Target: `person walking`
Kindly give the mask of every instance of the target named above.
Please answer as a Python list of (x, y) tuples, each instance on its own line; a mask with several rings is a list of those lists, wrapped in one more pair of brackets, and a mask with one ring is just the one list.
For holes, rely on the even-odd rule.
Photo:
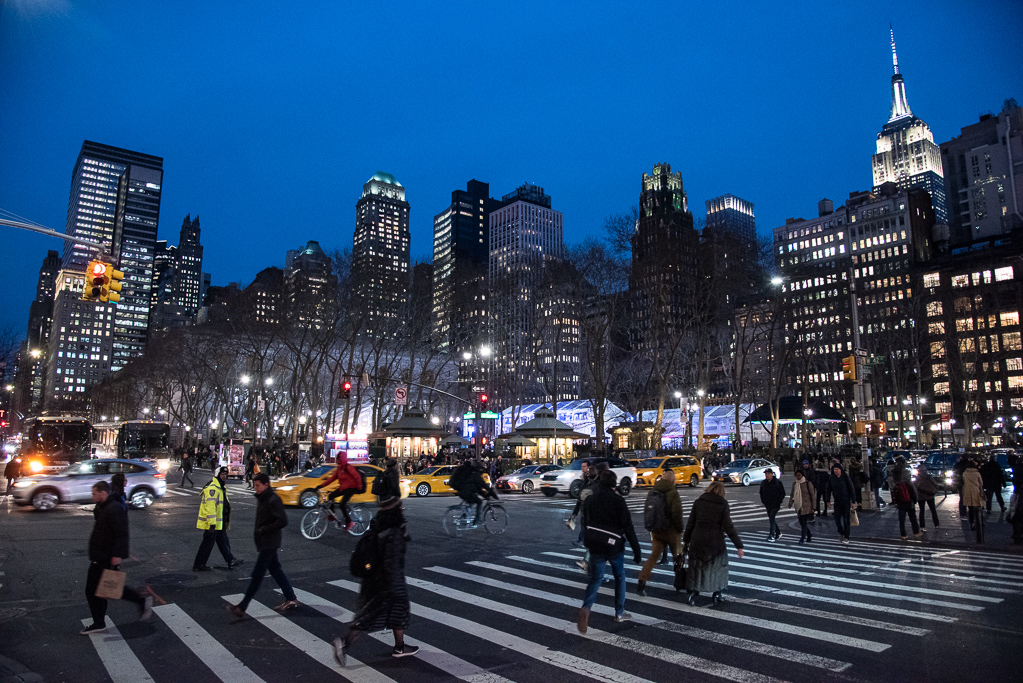
[(1013, 470), (1013, 491), (1010, 501), (1009, 514), (1007, 519), (1012, 525), (1012, 539), (1015, 545), (1023, 544), (1023, 507), (1020, 503), (1020, 497), (1023, 492), (1023, 457), (1011, 453), (1008, 460)]
[(420, 647), (404, 643), (404, 632), (410, 623), (410, 607), (405, 574), (405, 560), (407, 543), (410, 539), (402, 510), (400, 495), (380, 499), (380, 508), (371, 522), (368, 533), (376, 535), (376, 554), (379, 559), (377, 568), (368, 576), (362, 579), (357, 605), (346, 635), (332, 640), (336, 662), (346, 667), (348, 653), (352, 645), (361, 634), (391, 629), (394, 637), (394, 645), (390, 656), (397, 658), (411, 656), (418, 653)]
[(1001, 512), (1005, 512), (1006, 506), (1002, 495), (1002, 491), (1007, 484), (1004, 473), (1002, 468), (994, 457), (989, 457), (979, 468), (982, 479), (986, 503), (986, 510), (988, 514), (991, 514), (993, 498), (997, 497)]
[(832, 492), (829, 486), (830, 473), (819, 460), (818, 463), (818, 468), (814, 470), (816, 477), (815, 486), (817, 494), (815, 507), (815, 511), (818, 516), (827, 517), (829, 508), (831, 505), (831, 498)]
[(981, 513), (984, 503), (983, 478), (977, 467), (976, 461), (971, 458), (966, 461), (962, 477), (963, 481), (961, 497), (961, 504), (967, 509), (971, 530), (976, 531), (976, 542), (980, 544), (985, 542), (984, 525), (984, 517)]
[(190, 489), (194, 486), (191, 476), (193, 469), (193, 463), (192, 458), (188, 452), (184, 451), (181, 456), (181, 460), (179, 470), (183, 473), (179, 487), (184, 487), (184, 483), (187, 477)]
[(616, 490), (617, 478), (614, 472), (608, 470), (600, 474), (597, 490), (587, 498), (583, 505), (583, 517), (586, 526), (585, 543), (589, 553), (588, 570), (589, 578), (582, 606), (577, 615), (577, 629), (584, 635), (587, 631), (590, 611), (596, 599), (606, 566), (610, 563), (615, 582), (615, 623), (630, 621), (633, 617), (625, 611), (626, 587), (626, 576), (624, 566), (624, 548), (626, 539), (633, 551), (633, 559), (636, 564), (642, 563), (642, 554), (633, 525), (630, 511), (624, 499)]
[[(572, 531), (576, 528), (578, 518), (585, 500), (595, 489), (597, 484), (596, 469), (591, 467), (588, 461), (582, 460), (580, 466), (582, 475), (581, 479), (582, 485), (574, 507), (572, 513), (565, 523)], [(585, 523), (578, 525), (580, 526), (576, 546), (583, 546), (583, 538)]]
[(21, 464), (22, 462), (20, 457), (14, 457), (6, 463), (4, 474), (7, 480), (6, 491), (6, 495), (13, 495), (12, 489), (13, 485), (21, 475)]
[[(93, 622), (80, 632), (83, 636), (102, 631), (106, 628), (105, 619), (108, 600), (95, 595), (105, 569), (118, 570), (123, 559), (130, 555), (130, 536), (127, 510), (120, 500), (110, 496), (110, 485), (105, 481), (97, 481), (92, 488), (92, 499), (94, 503), (94, 526), (88, 542), (88, 555), (90, 562), (85, 588), (86, 596)], [(142, 596), (137, 590), (124, 586), (121, 599), (137, 604), (140, 612), (140, 620), (146, 621), (152, 616), (153, 596)]]
[(652, 548), (639, 574), (636, 593), (642, 596), (646, 595), (645, 586), (651, 575), (655, 562), (664, 550), (670, 549), (672, 558), (679, 556), (681, 535), (684, 529), (681, 500), (676, 488), (676, 479), (674, 470), (666, 467), (646, 499), (644, 513), (646, 529), (650, 532)]
[(795, 478), (790, 495), (789, 508), (795, 508), (801, 528), (800, 546), (812, 541), (812, 534), (808, 527), (808, 522), (813, 518), (814, 506), (816, 495), (813, 484), (809, 479), (805, 477), (803, 471), (796, 470)]
[(724, 485), (720, 482), (712, 482), (704, 493), (694, 501), (683, 536), (683, 552), (688, 554), (689, 562), (686, 574), (687, 604), (693, 605), (700, 592), (711, 592), (714, 604), (724, 601), (723, 592), (728, 586), (728, 555), (725, 543), (725, 534), (729, 537), (736, 548), (740, 559), (744, 556), (743, 545), (730, 518), (729, 504), (725, 499)]
[(246, 610), (268, 571), (282, 590), (285, 601), (273, 609), (283, 611), (297, 607), (299, 603), (290, 582), (279, 561), (278, 554), (282, 540), (282, 529), (288, 525), (287, 517), (282, 501), (270, 485), (269, 477), (264, 471), (254, 476), (254, 486), (257, 505), (255, 517), (254, 538), (258, 556), (253, 569), (250, 581), (242, 600), (238, 605), (228, 605), (228, 611), (238, 620), (246, 618)]
[(253, 487), (252, 481), (256, 471), (255, 457), (251, 448), (245, 459), (244, 479), (247, 489), (252, 489)]
[(890, 484), (892, 499), (898, 510), (900, 533), (902, 540), (907, 540), (905, 523), (907, 515), (910, 520), (914, 537), (922, 537), (915, 509), (918, 501), (917, 493), (912, 481), (912, 476), (904, 457), (900, 455), (896, 457)]
[(769, 533), (766, 541), (775, 542), (782, 535), (775, 518), (786, 496), (783, 484), (774, 475), (773, 469), (769, 468), (765, 472), (765, 480), (761, 483), (759, 492), (760, 498), (766, 509), (769, 521)]
[(244, 561), (233, 557), (227, 532), (229, 528), (231, 507), (225, 485), (228, 478), (228, 467), (221, 467), (217, 474), (201, 492), (201, 503), (196, 527), (203, 530), (203, 537), (193, 563), (192, 572), (206, 571), (211, 570), (207, 563), (215, 543), (226, 562), (228, 569), (234, 569)]
[(870, 459), (870, 470), (869, 477), (871, 489), (875, 499), (875, 503), (878, 510), (884, 508), (886, 504), (882, 498), (881, 491), (884, 485), (886, 474), (885, 470), (875, 457)]
[(831, 496), (834, 519), (840, 542), (849, 545), (851, 507), (854, 496), (854, 487), (850, 479), (839, 462), (835, 461), (832, 466), (831, 471), (826, 484), (827, 490), (825, 497)]
[(934, 480), (928, 473), (925, 466), (920, 465), (914, 482), (917, 495), (917, 503), (919, 507), (919, 526), (921, 531), (926, 531), (925, 520), (925, 506), (930, 508), (933, 524), (935, 528), (940, 526), (939, 519), (936, 510), (935, 499), (938, 488)]

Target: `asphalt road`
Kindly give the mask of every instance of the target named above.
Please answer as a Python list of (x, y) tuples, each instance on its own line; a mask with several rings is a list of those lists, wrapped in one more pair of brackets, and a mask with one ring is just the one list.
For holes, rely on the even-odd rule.
[[(637, 568), (627, 564), (630, 591), (625, 608), (636, 617), (631, 623), (614, 624), (611, 595), (602, 593), (585, 638), (576, 632), (573, 619), (582, 599), (584, 577), (574, 563), (581, 553), (570, 545), (575, 536), (563, 523), (573, 503), (564, 498), (503, 495), (511, 519), (508, 531), (496, 537), (479, 528), (457, 540), (444, 536), (439, 519), (453, 498), (433, 496), (404, 502), (412, 538), (406, 563), (414, 614), (407, 641), (425, 646), (418, 658), (392, 659), (390, 633), (357, 642), (352, 655), (363, 663), (339, 673), (327, 646), (354, 605), (357, 587), (346, 568), (355, 540), (333, 527), (320, 541), (304, 540), (297, 527), (304, 510), (292, 509), (280, 559), (304, 605), (280, 617), (268, 610), (282, 599), (268, 576), (250, 611), (257, 618), (232, 625), (224, 607), (244, 591), (255, 553), (251, 537), (255, 501), (234, 481), (231, 540), (236, 555), (249, 561), (237, 569), (192, 574), (191, 565), (202, 533), (195, 529), (199, 488), (172, 493), (148, 510), (131, 511), (132, 557), (124, 564), (131, 586), (149, 586), (161, 604), (151, 622), (139, 623), (130, 603), (112, 603), (107, 619), (117, 627), (95, 637), (77, 635), (89, 613), (83, 595), (87, 561), (84, 550), (92, 525), (91, 506), (67, 505), (46, 514), (0, 501), (0, 652), (52, 681), (297, 681), (306, 680), (425, 681), (462, 679), (472, 681), (710, 681), (1019, 681), (1018, 650), (1023, 631), (1016, 617), (1022, 608), (1023, 558), (1005, 553), (854, 540), (849, 547), (839, 545), (832, 526), (822, 521), (812, 545), (800, 548), (783, 517), (784, 537), (777, 543), (765, 543), (766, 523), (754, 489), (728, 488), (728, 497), (747, 551), (743, 561), (732, 555), (730, 602), (713, 608), (705, 597), (691, 609), (672, 590), (670, 567), (660, 567), (643, 599), (632, 593)], [(639, 529), (644, 490), (628, 497)], [(701, 491), (681, 488), (684, 503), (693, 500)], [(224, 564), (216, 549), (210, 564)]]

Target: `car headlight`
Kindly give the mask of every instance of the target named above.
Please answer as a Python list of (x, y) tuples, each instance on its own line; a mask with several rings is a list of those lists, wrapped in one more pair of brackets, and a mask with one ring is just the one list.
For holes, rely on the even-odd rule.
[(651, 476), (653, 473), (653, 471), (645, 471), (647, 472), (643, 472), (641, 476)]
[(14, 482), (13, 486), (16, 488), (25, 488), (36, 484), (37, 482), (33, 480), (19, 480)]
[(734, 473), (730, 475), (730, 478), (734, 481), (738, 481), (740, 477), (741, 476), (737, 473)]
[(276, 490), (281, 491), (289, 491), (293, 490), (297, 487), (293, 485), (288, 485), (290, 486), (281, 486), (276, 488)]

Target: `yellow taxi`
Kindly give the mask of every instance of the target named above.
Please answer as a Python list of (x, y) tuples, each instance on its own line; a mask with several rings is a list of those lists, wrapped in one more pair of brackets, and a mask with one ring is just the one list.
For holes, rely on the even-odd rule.
[[(456, 493), (448, 484), (448, 480), (458, 465), (438, 465), (425, 468), (415, 474), (405, 477), (401, 480), (403, 485), (407, 485), (411, 492), (420, 497), (424, 497), (434, 493)], [(485, 472), (482, 477), (486, 483), (490, 485), (490, 478)]]
[[(277, 493), (285, 505), (296, 505), (307, 508), (315, 506), (318, 500), (316, 486), (331, 475), (336, 469), (336, 464), (324, 464), (302, 473), (271, 482), (271, 486)], [(353, 463), (366, 480), (366, 493), (353, 495), (350, 503), (369, 503), (376, 502), (376, 497), (370, 492), (374, 478), (384, 470), (380, 467), (365, 463)], [(324, 495), (337, 489), (337, 482), (333, 481), (322, 489)], [(409, 491), (407, 484), (401, 483), (402, 498), (408, 497)]]
[(699, 484), (702, 473), (702, 467), (697, 459), (691, 456), (663, 456), (644, 459), (637, 466), (637, 473), (636, 486), (652, 486), (660, 478), (665, 467), (672, 469), (676, 476), (676, 485), (687, 484), (692, 488)]

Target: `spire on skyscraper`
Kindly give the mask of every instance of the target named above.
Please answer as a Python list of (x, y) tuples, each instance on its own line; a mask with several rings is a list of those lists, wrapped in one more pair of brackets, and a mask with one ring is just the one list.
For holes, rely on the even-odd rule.
[(891, 81), (891, 92), (892, 96), (891, 111), (889, 123), (904, 118), (912, 117), (912, 112), (908, 104), (904, 82), (899, 69), (893, 29), (890, 24), (890, 42), (892, 51), (893, 67), (893, 75)]

